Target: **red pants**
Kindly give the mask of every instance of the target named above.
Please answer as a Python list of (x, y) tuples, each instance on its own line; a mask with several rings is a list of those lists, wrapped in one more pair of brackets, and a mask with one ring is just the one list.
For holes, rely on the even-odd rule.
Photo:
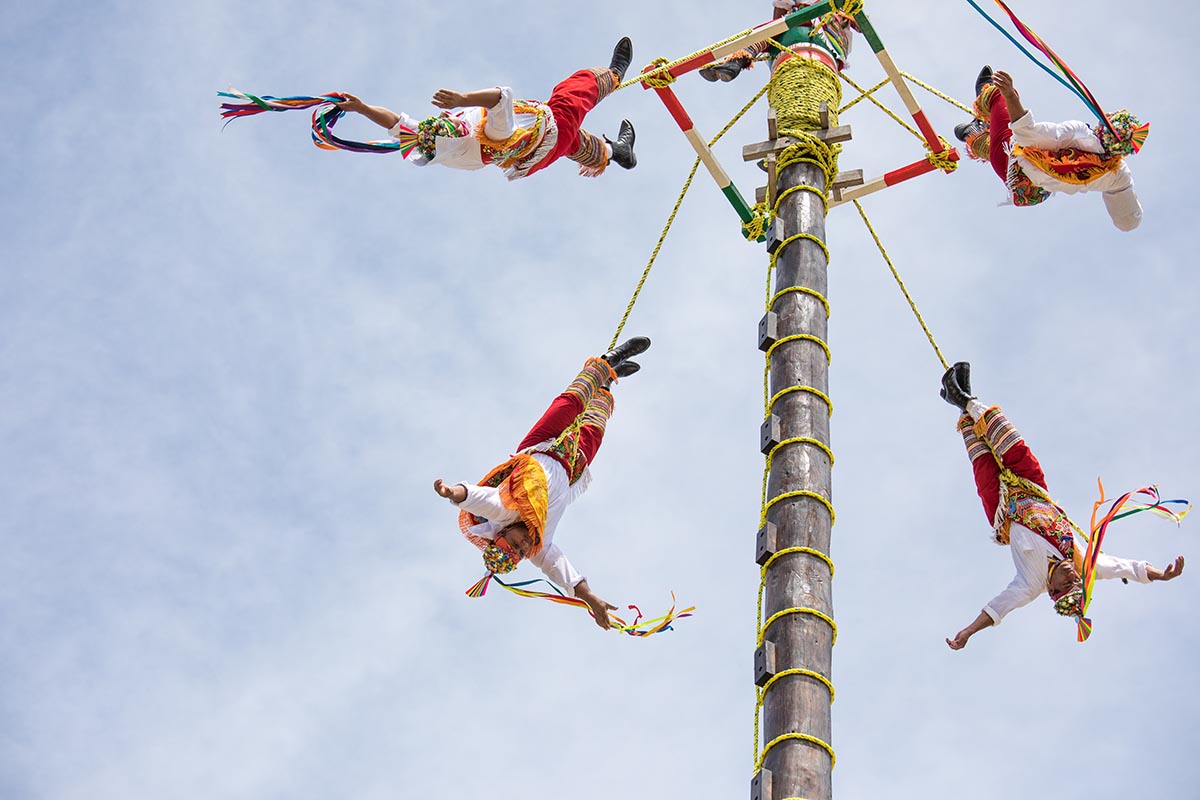
[[(550, 406), (517, 447), (517, 452), (550, 439), (554, 439), (575, 422), (576, 418), (584, 411), (583, 404), (577, 395), (565, 392), (554, 399)], [(579, 448), (587, 463), (591, 465), (605, 435), (603, 429), (585, 423), (580, 429)]]
[(1009, 156), (1007, 150), (1007, 145), (1012, 136), (1010, 125), (1011, 119), (1005, 100), (997, 90), (993, 96), (989, 113), (989, 160), (994, 170), (1000, 178), (1007, 186)]
[(580, 132), (585, 116), (599, 103), (599, 86), (595, 74), (589, 70), (580, 70), (555, 86), (547, 103), (553, 113), (558, 129), (558, 137), (556, 145), (547, 158), (530, 170), (529, 175), (534, 174), (560, 158), (574, 153), (580, 145)]

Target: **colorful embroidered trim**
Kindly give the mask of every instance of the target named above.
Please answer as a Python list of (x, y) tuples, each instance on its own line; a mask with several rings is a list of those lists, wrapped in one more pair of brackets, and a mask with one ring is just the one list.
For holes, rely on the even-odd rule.
[(535, 117), (532, 127), (517, 128), (507, 139), (500, 141), (489, 139), (485, 133), (487, 121), (487, 109), (482, 109), (482, 120), (475, 134), (485, 155), (504, 169), (513, 167), (534, 155), (546, 136), (547, 128), (547, 117), (553, 117), (547, 105), (533, 101), (521, 100), (513, 102), (514, 113), (531, 115)]
[[(543, 579), (537, 579), (509, 584), (489, 573), (466, 590), (467, 597), (477, 598), (485, 596), (489, 583), (494, 582), (512, 593), (522, 597), (542, 599), (563, 605), (574, 606), (586, 610), (590, 616), (595, 617), (590, 607), (581, 599), (567, 596), (554, 584)], [(658, 633), (673, 630), (672, 622), (692, 616), (696, 606), (693, 606), (677, 611), (675, 597), (672, 592), (672, 606), (664, 615), (642, 621), (642, 611), (635, 604), (627, 607), (638, 614), (631, 623), (610, 611), (608, 617), (612, 630), (622, 634), (642, 638)], [(544, 583), (552, 589), (553, 593), (534, 591), (524, 588), (538, 583)]]
[[(529, 531), (534, 553), (540, 551), (548, 506), (548, 491), (544, 469), (528, 454), (519, 454), (493, 469), (477, 484), (500, 489), (500, 501), (507, 508), (516, 512)], [(470, 529), (486, 520), (462, 509), (459, 515), (459, 527), (466, 538), (482, 550), (493, 543), (472, 533)]]
[(1120, 155), (1104, 156), (1083, 151), (1074, 148), (1052, 151), (1029, 147), (1014, 143), (1012, 149), (1012, 157), (1020, 156), (1039, 171), (1062, 182), (1078, 185), (1085, 185), (1103, 176), (1119, 170), (1123, 160)]
[(1040, 204), (1050, 198), (1051, 192), (1035, 184), (1015, 160), (1011, 160), (1009, 164), (1008, 176), (1006, 185), (1011, 194), (1014, 205), (1020, 207), (1027, 207)]
[(579, 135), (579, 146), (576, 151), (568, 155), (569, 159), (580, 164), (579, 175), (586, 177), (597, 177), (604, 172), (608, 164), (607, 150), (605, 141), (600, 137), (580, 128)]

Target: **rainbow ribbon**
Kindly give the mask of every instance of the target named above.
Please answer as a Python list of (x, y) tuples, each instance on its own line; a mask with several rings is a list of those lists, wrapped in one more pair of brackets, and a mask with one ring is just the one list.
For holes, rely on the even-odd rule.
[[(595, 615), (587, 604), (581, 599), (566, 596), (553, 584), (543, 579), (538, 579), (508, 584), (492, 573), (488, 573), (466, 591), (466, 596), (474, 598), (483, 597), (486, 593), (489, 583), (493, 581), (509, 591), (521, 597), (542, 599), (564, 605), (579, 607), (587, 611), (594, 619)], [(674, 621), (692, 616), (695, 606), (689, 607), (677, 612), (675, 596), (672, 592), (672, 606), (666, 614), (642, 622), (642, 611), (635, 605), (627, 606), (638, 614), (631, 624), (610, 611), (608, 616), (612, 630), (634, 637), (644, 637), (671, 630)], [(549, 593), (534, 591), (524, 588), (537, 583), (546, 583), (555, 593)]]
[(1061, 58), (1036, 33), (1020, 20), (1003, 0), (994, 0), (1008, 16), (1019, 33), (1051, 61), (1054, 66), (1061, 73), (1061, 77), (1040, 61), (993, 19), (973, 0), (966, 0), (969, 4), (1032, 61), (1078, 97), (1109, 130), (1115, 138), (1120, 138), (1096, 99), (1087, 87)]
[(267, 95), (257, 96), (233, 90), (216, 94), (221, 97), (248, 101), (240, 103), (221, 103), (221, 115), (227, 124), (235, 118), (255, 115), (266, 112), (278, 112), (313, 108), (312, 121), (312, 137), (314, 145), (324, 150), (341, 150), (364, 153), (384, 153), (401, 152), (406, 159), (416, 143), (416, 132), (401, 128), (401, 142), (392, 139), (359, 142), (338, 137), (331, 132), (335, 123), (347, 113), (332, 104), (346, 100), (345, 94), (335, 92), (316, 96), (293, 96), (280, 98)]
[[(1098, 511), (1106, 501), (1103, 483), (1098, 477), (1099, 498), (1094, 504), (1091, 518), (1089, 539), (1084, 558), (1082, 579), (1084, 595), (1081, 604), (1081, 614), (1077, 619), (1078, 641), (1083, 642), (1090, 636), (1092, 628), (1091, 621), (1086, 616), (1092, 598), (1095, 579), (1095, 570), (1104, 537), (1111, 523), (1132, 515), (1148, 511), (1160, 517), (1179, 524), (1191, 509), (1191, 503), (1184, 499), (1162, 500), (1156, 485), (1129, 491), (1112, 501), (1107, 511), (1097, 520)], [(1138, 494), (1150, 498), (1152, 502), (1146, 503), (1134, 499)], [(1186, 506), (1181, 510), (1174, 510), (1168, 506)]]

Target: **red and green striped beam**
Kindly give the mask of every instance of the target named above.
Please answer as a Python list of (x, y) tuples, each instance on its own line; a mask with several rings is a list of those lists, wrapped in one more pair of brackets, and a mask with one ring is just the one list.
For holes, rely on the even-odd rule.
[[(933, 153), (940, 154), (946, 149), (887, 51), (865, 12), (860, 11), (854, 18), (892, 84), (900, 96), (922, 136)], [(957, 161), (957, 153), (951, 148), (950, 158)]]
[[(759, 25), (727, 43), (703, 52), (670, 68), (660, 75), (669, 74), (675, 78), (723, 58), (739, 50), (781, 35), (787, 31), (804, 25), (828, 13), (833, 9), (831, 0), (824, 1), (798, 10), (785, 16)], [(643, 82), (643, 88), (650, 88)]]
[[(718, 161), (705, 140), (696, 130), (692, 120), (671, 88), (667, 87), (654, 87), (654, 89), (716, 183), (744, 224), (750, 224), (755, 218), (754, 212)], [(764, 236), (756, 241), (766, 241)]]

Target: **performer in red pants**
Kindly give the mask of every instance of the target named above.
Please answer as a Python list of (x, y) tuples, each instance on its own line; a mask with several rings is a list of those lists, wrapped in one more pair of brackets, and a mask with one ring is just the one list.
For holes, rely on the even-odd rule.
[(380, 106), (371, 106), (347, 92), (345, 101), (336, 104), (340, 109), (359, 113), (388, 130), (390, 135), (401, 142), (415, 142), (416, 156), (408, 160), (418, 165), (437, 164), (459, 169), (474, 170), (494, 163), (502, 168), (510, 181), (534, 174), (564, 156), (580, 164), (580, 174), (591, 177), (601, 174), (611, 161), (628, 170), (637, 165), (633, 147), (636, 134), (629, 120), (622, 121), (616, 141), (589, 133), (581, 127), (586, 114), (622, 81), (632, 59), (632, 44), (626, 36), (616, 44), (609, 67), (577, 71), (555, 87), (548, 101), (515, 100), (510, 87), (497, 87), (464, 93), (440, 88), (431, 101), (445, 112), (422, 121)]
[(1137, 229), (1143, 213), (1134, 188), (1132, 172), (1123, 158), (1137, 152), (1149, 129), (1126, 110), (1109, 115), (1112, 131), (1105, 125), (1090, 126), (1083, 121), (1038, 122), (1024, 106), (1009, 74), (984, 65), (976, 81), (975, 119), (955, 127), (955, 135), (966, 143), (969, 157), (988, 162), (1009, 191), (1009, 201), (1016, 206), (1038, 205), (1055, 193), (1101, 192), (1111, 220), (1120, 231)]
[(641, 367), (629, 358), (645, 351), (651, 345), (647, 337), (633, 337), (599, 358), (589, 358), (578, 375), (519, 443), (516, 454), (485, 476), (478, 485), (448, 484), (439, 478), (434, 483), (434, 490), (460, 509), (459, 524), (464, 535), (483, 551), (484, 564), (490, 573), (504, 574), (516, 568), (517, 563), (526, 557), (567, 594), (586, 601), (599, 627), (609, 628), (608, 610), (616, 609), (592, 592), (585, 577), (577, 571), (560, 548), (553, 543), (554, 532), (567, 506), (585, 491), (590, 481), (590, 466), (599, 450), (614, 401), (609, 386), (614, 379), (634, 374)]
[[(992, 538), (999, 545), (1008, 545), (1017, 574), (1004, 590), (991, 600), (972, 623), (946, 642), (953, 650), (961, 650), (973, 634), (999, 623), (1010, 612), (1031, 602), (1044, 592), (1050, 596), (1057, 614), (1077, 618), (1082, 616), (1083, 587), (1081, 577), (1085, 544), (1077, 527), (1049, 497), (1042, 468), (1028, 446), (997, 405), (989, 407), (970, 394), (970, 366), (961, 361), (949, 369), (943, 377), (942, 397), (962, 411), (957, 427), (963, 437), (972, 466), (977, 490), (992, 527)], [(1182, 572), (1185, 559), (1180, 555), (1162, 571), (1143, 561), (1133, 561), (1101, 553), (1096, 563), (1096, 578), (1143, 582), (1172, 580)]]

